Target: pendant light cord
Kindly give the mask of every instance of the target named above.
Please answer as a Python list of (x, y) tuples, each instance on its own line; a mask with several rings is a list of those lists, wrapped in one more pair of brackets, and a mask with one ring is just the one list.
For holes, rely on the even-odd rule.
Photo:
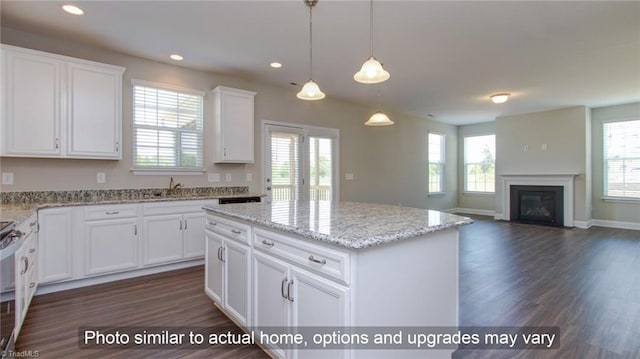
[(312, 12), (313, 6), (312, 4), (309, 8), (310, 15), (309, 16), (309, 39), (310, 47), (309, 45), (310, 69), (310, 79), (314, 78), (313, 77), (313, 69), (312, 44)]
[(370, 0), (370, 57), (373, 57), (373, 0)]

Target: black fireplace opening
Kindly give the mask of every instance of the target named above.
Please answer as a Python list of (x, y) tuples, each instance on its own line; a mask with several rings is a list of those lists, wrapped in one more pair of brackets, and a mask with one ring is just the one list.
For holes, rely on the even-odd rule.
[(563, 204), (564, 190), (563, 186), (530, 186), (510, 185), (510, 220), (524, 223), (563, 227), (564, 225), (564, 209)]

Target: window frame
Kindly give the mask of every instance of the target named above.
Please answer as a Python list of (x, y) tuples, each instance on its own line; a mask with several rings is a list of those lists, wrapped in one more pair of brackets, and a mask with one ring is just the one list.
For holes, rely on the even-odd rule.
[[(446, 174), (446, 134), (442, 132), (434, 131), (428, 131), (427, 138), (427, 191), (428, 195), (433, 196), (442, 195), (446, 194), (445, 182)], [(440, 148), (440, 155), (439, 162), (433, 162), (431, 158), (431, 150), (430, 152), (431, 143), (430, 136), (432, 135), (441, 137)], [(430, 188), (431, 184), (431, 174), (430, 168), (433, 163), (439, 165), (440, 173), (439, 180), (439, 184), (440, 190), (432, 192)]]
[[(495, 164), (497, 160), (496, 135), (493, 131), (489, 133), (481, 133), (477, 134), (467, 135), (462, 138), (463, 164), (462, 162), (463, 178), (463, 194), (469, 194), (483, 196), (491, 196), (495, 195), (497, 186), (496, 181), (496, 171)], [(485, 137), (488, 136), (493, 136), (494, 144), (494, 150), (493, 157), (494, 165), (494, 191), (484, 191), (470, 190), (468, 189), (467, 162), (467, 144), (466, 140), (469, 138), (478, 137)]]
[[(602, 199), (609, 202), (629, 202), (640, 203), (640, 197), (624, 196), (617, 196), (608, 194), (608, 180), (609, 176), (608, 165), (608, 160), (607, 154), (608, 150), (606, 138), (605, 139), (606, 133), (605, 128), (607, 124), (626, 122), (640, 121), (640, 118), (634, 117), (628, 118), (614, 119), (603, 121), (602, 124), (602, 167)], [(624, 157), (623, 160), (629, 159), (628, 157)], [(635, 156), (630, 158), (635, 159)]]
[[(206, 92), (167, 84), (157, 83), (148, 81), (131, 79), (132, 89), (131, 97), (132, 101), (131, 117), (132, 139), (132, 168), (131, 170), (134, 175), (200, 175), (204, 173), (205, 159), (204, 145), (205, 139), (205, 112), (204, 112), (206, 100)], [(155, 126), (144, 125), (142, 126), (136, 124), (135, 120), (136, 102), (135, 95), (136, 87), (146, 87), (158, 90), (170, 91), (188, 95), (191, 95), (200, 97), (200, 115), (201, 129), (198, 131), (186, 131), (175, 129), (177, 133), (186, 132), (195, 133), (199, 134), (201, 139), (199, 151), (202, 162), (200, 166), (189, 167), (179, 166), (139, 166), (136, 162), (136, 158), (138, 151), (137, 146), (136, 129), (140, 128), (159, 129), (171, 131), (171, 129)]]

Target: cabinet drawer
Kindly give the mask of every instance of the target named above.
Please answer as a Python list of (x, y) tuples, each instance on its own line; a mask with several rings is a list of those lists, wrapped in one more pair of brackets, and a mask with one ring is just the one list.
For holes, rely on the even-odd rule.
[(276, 233), (260, 229), (254, 229), (253, 242), (253, 247), (262, 250), (267, 253), (280, 257), (300, 267), (323, 275), (337, 280), (348, 285), (350, 281), (350, 257), (349, 253), (344, 252), (324, 247), (299, 239), (292, 238)]
[(84, 207), (84, 220), (100, 220), (105, 219), (118, 218), (137, 217), (138, 213), (138, 204), (133, 204), (131, 205), (106, 205), (88, 206)]
[(144, 215), (174, 214), (178, 213), (181, 214), (188, 213), (205, 212), (202, 208), (204, 206), (218, 206), (218, 199), (212, 199), (210, 200), (187, 200), (146, 203), (142, 204), (142, 210)]
[(33, 233), (37, 231), (37, 215), (35, 212), (34, 214), (24, 221), (17, 226), (17, 230), (23, 233), (23, 237), (25, 238), (29, 236)]
[(206, 224), (206, 228), (210, 230), (226, 237), (226, 238), (230, 238), (246, 244), (250, 243), (249, 239), (250, 227), (248, 226), (231, 221), (215, 216), (207, 215)]

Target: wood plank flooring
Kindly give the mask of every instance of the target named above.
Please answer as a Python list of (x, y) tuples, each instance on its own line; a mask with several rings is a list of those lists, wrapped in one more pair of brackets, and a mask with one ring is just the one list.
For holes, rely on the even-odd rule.
[[(612, 229), (594, 227), (588, 230), (552, 228), (493, 221), (482, 217), (475, 217), (476, 223), (462, 228), (460, 247), (460, 326), (559, 326), (561, 330), (561, 347), (556, 350), (458, 350), (453, 358), (545, 358), (640, 358), (640, 231)], [(30, 309), (17, 346), (18, 351), (38, 350), (40, 358), (268, 358), (258, 347), (226, 349), (213, 347), (206, 350), (79, 349), (78, 328), (85, 326), (188, 327), (234, 326), (203, 293), (203, 267), (195, 267), (176, 271), (35, 297)]]

